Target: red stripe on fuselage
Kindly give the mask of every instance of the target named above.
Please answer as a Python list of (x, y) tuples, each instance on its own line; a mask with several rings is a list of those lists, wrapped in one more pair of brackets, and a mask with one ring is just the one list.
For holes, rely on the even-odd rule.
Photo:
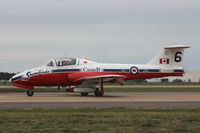
[[(116, 73), (108, 72), (71, 72), (69, 73), (54, 73), (46, 74), (31, 76), (29, 80), (28, 81), (24, 81), (18, 80), (14, 82), (14, 83), (26, 85), (33, 86), (58, 86), (75, 85), (80, 84), (83, 78), (88, 77), (100, 76), (107, 75), (120, 75), (125, 76), (124, 80), (128, 80), (145, 79), (156, 78), (172, 76), (183, 76), (183, 73), (174, 73), (176, 72), (166, 73), (159, 72), (151, 73), (138, 73), (137, 75), (133, 75), (130, 73), (122, 73), (114, 72)], [(68, 75), (68, 80), (67, 78)]]

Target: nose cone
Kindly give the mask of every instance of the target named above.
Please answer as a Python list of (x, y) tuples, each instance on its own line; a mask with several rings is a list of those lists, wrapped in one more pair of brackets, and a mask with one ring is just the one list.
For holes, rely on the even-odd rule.
[(18, 79), (18, 75), (15, 75), (9, 79), (10, 84), (11, 83), (15, 83), (13, 82), (15, 81)]
[(20, 74), (17, 74), (13, 76), (13, 77), (9, 79), (9, 82), (14, 83), (22, 78), (21, 72)]

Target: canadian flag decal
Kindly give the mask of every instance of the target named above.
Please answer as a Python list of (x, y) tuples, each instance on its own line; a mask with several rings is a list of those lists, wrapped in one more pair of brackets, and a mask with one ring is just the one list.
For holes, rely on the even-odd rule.
[(161, 58), (160, 60), (160, 64), (169, 64), (169, 59), (167, 58)]

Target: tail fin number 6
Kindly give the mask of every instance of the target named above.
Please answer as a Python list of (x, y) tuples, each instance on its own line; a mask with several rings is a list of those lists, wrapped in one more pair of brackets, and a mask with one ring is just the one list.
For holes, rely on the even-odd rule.
[(179, 61), (180, 63), (182, 59), (180, 55), (183, 53), (181, 52), (176, 52), (175, 55), (175, 59), (174, 57), (175, 62), (179, 63)]

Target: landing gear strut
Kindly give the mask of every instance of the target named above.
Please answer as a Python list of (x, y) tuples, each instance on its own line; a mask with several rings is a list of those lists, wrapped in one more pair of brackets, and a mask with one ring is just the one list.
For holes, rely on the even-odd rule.
[(31, 97), (32, 95), (33, 97), (34, 91), (32, 90), (28, 90), (27, 92), (27, 96)]
[(96, 88), (95, 91), (95, 96), (100, 97), (102, 97), (104, 94), (103, 81), (102, 77), (100, 80), (99, 78), (99, 88)]
[(59, 85), (58, 87), (58, 91), (60, 92), (61, 91), (61, 87)]

